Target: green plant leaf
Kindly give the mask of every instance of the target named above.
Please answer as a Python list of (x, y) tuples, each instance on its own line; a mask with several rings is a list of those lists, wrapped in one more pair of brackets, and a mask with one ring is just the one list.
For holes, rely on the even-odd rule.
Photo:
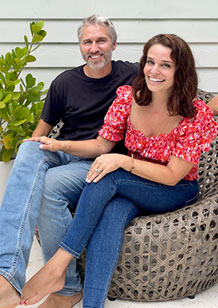
[(0, 89), (0, 100), (2, 100), (3, 96), (4, 98), (5, 92), (3, 89)]
[(42, 30), (37, 33), (44, 38), (45, 38), (45, 37), (47, 34), (48, 33), (44, 30)]
[(12, 81), (15, 81), (17, 78), (17, 73), (13, 71), (11, 72), (10, 72), (6, 74), (8, 79)]
[(10, 120), (7, 110), (3, 109), (0, 109), (0, 119), (1, 117), (4, 121), (8, 122)]
[(9, 52), (7, 52), (5, 56), (5, 61), (8, 62), (12, 61), (13, 59), (12, 54)]
[(29, 45), (28, 39), (26, 35), (24, 35), (24, 39), (27, 50), (28, 49)]
[(10, 133), (4, 136), (3, 137), (4, 147), (5, 145), (6, 150), (8, 150), (12, 148), (12, 140), (13, 136), (12, 133)]
[(29, 108), (25, 107), (20, 108), (17, 112), (15, 110), (14, 114), (16, 119), (25, 119), (29, 116), (30, 112)]
[(40, 20), (36, 22), (37, 25), (39, 29), (38, 31), (42, 29), (44, 25), (44, 21), (42, 20)]
[(0, 101), (0, 109), (2, 109), (6, 107), (6, 104), (2, 101)]
[(36, 61), (36, 57), (32, 56), (33, 55), (28, 55), (26, 58), (26, 62), (35, 62)]
[(38, 85), (30, 89), (29, 93), (39, 92), (43, 89), (44, 85), (44, 84), (45, 83), (41, 82), (37, 84)]
[(32, 92), (34, 93), (32, 93), (27, 95), (27, 97), (26, 97), (29, 102), (36, 102), (40, 100), (40, 93), (35, 92), (37, 93)]
[(24, 136), (25, 134), (25, 132), (23, 128), (21, 127), (23, 126), (19, 126), (18, 128), (17, 126), (17, 134), (20, 136)]
[(35, 43), (39, 42), (43, 40), (43, 36), (36, 34), (34, 34), (32, 41), (34, 43)]
[(6, 84), (5, 76), (0, 72), (0, 79), (4, 82), (2, 83)]
[(26, 47), (24, 48), (22, 48), (16, 47), (15, 50), (18, 58), (20, 59), (25, 55), (26, 55), (28, 51)]
[(44, 21), (37, 21), (36, 24), (34, 21), (31, 25), (31, 28), (33, 33), (37, 33), (42, 29), (44, 25)]
[(5, 103), (9, 102), (11, 100), (12, 96), (12, 94), (8, 94), (4, 97), (3, 102)]
[(10, 81), (12, 80), (7, 80), (6, 84), (6, 88), (13, 87), (20, 83), (20, 80)]
[(11, 161), (9, 160), (12, 158), (14, 151), (15, 150), (9, 150), (5, 151), (2, 155), (2, 160), (5, 162)]
[(37, 79), (33, 77), (32, 74), (29, 73), (26, 77), (26, 84), (28, 88), (32, 88), (35, 84), (36, 80)]
[(27, 122), (33, 122), (34, 120), (35, 119), (33, 114), (30, 114), (26, 119)]
[(12, 99), (14, 100), (18, 100), (19, 99), (21, 94), (18, 92), (14, 92), (12, 95)]
[(18, 121), (14, 120), (16, 121), (11, 121), (11, 122), (8, 126), (10, 125), (14, 126), (18, 126), (24, 123), (25, 121), (26, 123), (26, 119), (21, 119), (23, 120), (16, 120)]

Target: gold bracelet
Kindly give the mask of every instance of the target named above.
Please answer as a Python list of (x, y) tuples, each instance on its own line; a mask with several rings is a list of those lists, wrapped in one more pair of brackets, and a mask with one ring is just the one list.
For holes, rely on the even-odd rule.
[(135, 168), (134, 157), (133, 152), (131, 155), (131, 165), (130, 172), (131, 174), (134, 168)]

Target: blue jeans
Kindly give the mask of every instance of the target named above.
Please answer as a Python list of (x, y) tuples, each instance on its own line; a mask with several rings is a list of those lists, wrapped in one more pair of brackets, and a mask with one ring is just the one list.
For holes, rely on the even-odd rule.
[[(33, 142), (26, 142), (20, 146), (19, 150), (10, 175), (8, 181), (0, 210), (0, 275), (4, 276), (20, 294), (25, 283), (25, 274), (36, 225), (40, 225), (40, 234), (44, 250), (44, 255), (49, 255), (48, 250), (51, 249), (52, 253), (58, 248), (59, 241), (64, 235), (72, 220), (69, 210), (66, 210), (67, 202), (67, 196), (64, 200), (64, 206), (60, 201), (66, 190), (60, 195), (56, 194), (57, 199), (51, 200), (48, 208), (45, 200), (46, 196), (42, 199), (44, 187), (45, 174), (47, 179), (45, 193), (51, 186), (51, 180), (57, 193), (61, 181), (62, 187), (70, 185), (68, 189), (71, 195), (70, 206), (75, 207), (80, 194), (85, 184), (86, 175), (92, 161), (82, 159), (60, 152), (53, 153), (48, 151), (43, 151), (39, 149), (39, 143)], [(77, 293), (82, 289), (79, 273), (76, 267), (76, 263), (74, 260), (70, 267), (70, 282), (65, 282), (68, 284), (72, 283), (71, 294)], [(52, 177), (50, 177), (48, 171), (52, 170)], [(44, 221), (41, 219), (46, 212)], [(52, 209), (51, 203), (55, 203)]]
[(119, 196), (115, 196), (105, 208), (97, 225), (88, 242), (86, 253), (86, 261), (85, 276), (83, 294), (83, 308), (100, 308), (104, 307), (104, 303), (117, 262), (121, 251), (123, 239), (124, 229), (134, 217), (142, 215), (142, 209), (138, 207), (126, 198)]
[[(113, 249), (108, 249), (108, 256), (106, 257), (106, 250), (103, 245), (107, 246), (107, 238), (102, 238), (101, 252), (91, 244), (98, 230), (105, 225), (106, 211), (109, 211), (112, 204), (114, 209), (116, 204), (120, 204), (120, 198), (123, 198), (123, 202), (132, 203), (137, 204), (146, 214), (157, 213), (163, 213), (176, 210), (190, 204), (194, 203), (197, 199), (199, 190), (197, 181), (191, 181), (181, 180), (176, 186), (170, 186), (164, 185), (143, 179), (128, 172), (122, 169), (116, 171), (105, 176), (100, 182), (96, 183), (87, 184), (82, 193), (77, 207), (75, 216), (69, 230), (59, 245), (78, 259), (84, 248), (88, 244), (88, 251), (95, 248), (98, 254), (102, 254), (103, 261), (99, 265), (98, 260), (90, 260), (90, 256), (87, 256), (87, 260), (93, 267), (93, 273), (99, 273), (98, 277), (104, 272), (106, 263), (107, 271), (110, 266), (107, 262), (107, 258), (112, 259), (111, 267), (111, 271), (107, 273), (107, 277), (103, 274), (104, 278), (108, 280), (112, 275), (114, 267), (114, 263), (116, 263), (115, 252)], [(84, 307), (103, 307), (102, 302), (92, 306), (90, 304), (90, 298), (98, 294), (102, 301), (106, 293), (103, 294), (103, 288), (94, 291), (94, 288), (96, 277), (92, 274), (92, 282), (88, 276), (84, 292)], [(117, 229), (120, 234), (116, 234), (116, 228), (114, 222), (110, 221), (112, 233), (111, 243), (118, 241), (115, 245), (118, 252), (123, 238), (124, 224), (119, 225)], [(88, 288), (93, 289), (94, 295), (86, 299), (85, 295), (89, 292)], [(104, 224), (102, 221), (104, 218)]]

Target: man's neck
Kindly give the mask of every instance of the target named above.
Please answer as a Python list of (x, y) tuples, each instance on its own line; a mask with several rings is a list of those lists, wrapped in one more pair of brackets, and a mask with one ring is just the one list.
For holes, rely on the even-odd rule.
[(112, 68), (112, 64), (111, 61), (109, 62), (101, 69), (94, 70), (87, 65), (85, 65), (83, 69), (84, 69), (84, 72), (87, 77), (98, 79), (102, 78), (106, 76), (111, 73)]

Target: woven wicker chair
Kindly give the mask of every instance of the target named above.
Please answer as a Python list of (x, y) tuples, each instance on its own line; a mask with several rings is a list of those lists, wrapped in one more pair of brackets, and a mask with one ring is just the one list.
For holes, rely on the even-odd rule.
[[(174, 212), (158, 215), (144, 216), (135, 218), (125, 230), (124, 241), (121, 255), (112, 279), (108, 295), (111, 300), (117, 298), (138, 301), (159, 301), (176, 299), (188, 296), (192, 297), (197, 293), (206, 289), (218, 282), (218, 193), (217, 189), (218, 157), (218, 138), (213, 143), (210, 151), (202, 155), (199, 170), (200, 195), (199, 199), (195, 204)], [(197, 95), (207, 103), (213, 96), (209, 93), (199, 90)], [(81, 254), (81, 270), (84, 274), (85, 260), (85, 254)], [(58, 135), (59, 128), (57, 128), (53, 132), (53, 138)]]
[[(135, 218), (125, 230), (124, 241), (121, 255), (112, 279), (108, 295), (111, 298), (117, 298), (138, 301), (159, 301), (176, 299), (188, 296), (192, 297), (197, 293), (206, 289), (218, 282), (218, 181), (217, 177), (218, 171), (218, 137), (213, 143), (210, 151), (202, 155), (199, 170), (200, 196), (198, 200), (195, 204), (173, 212), (160, 215), (143, 216)], [(211, 99), (212, 95), (199, 89), (198, 96), (207, 102)]]

